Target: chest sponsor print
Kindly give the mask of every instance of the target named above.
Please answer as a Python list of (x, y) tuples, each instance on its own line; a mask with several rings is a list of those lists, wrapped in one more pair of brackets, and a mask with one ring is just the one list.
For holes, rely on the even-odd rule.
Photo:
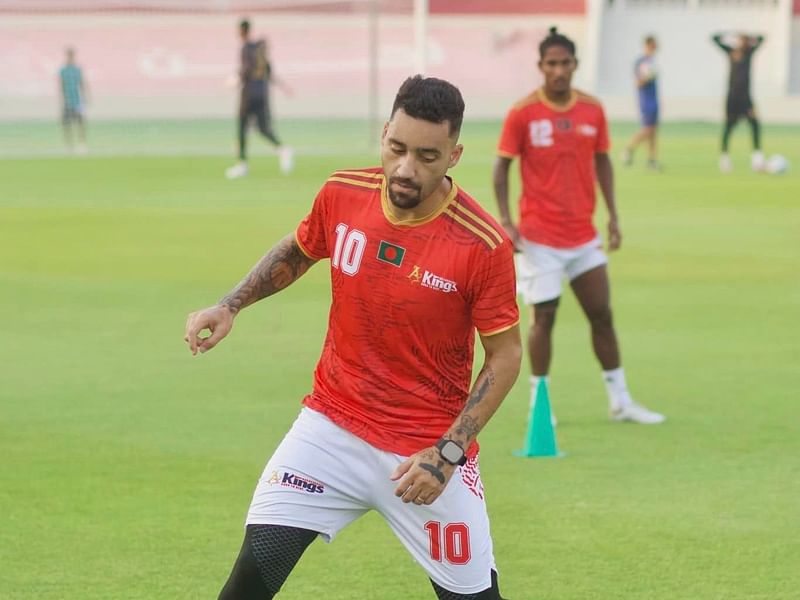
[(408, 277), (412, 284), (417, 284), (424, 287), (447, 293), (458, 291), (456, 282), (437, 275), (426, 269), (422, 269), (417, 265), (414, 266)]

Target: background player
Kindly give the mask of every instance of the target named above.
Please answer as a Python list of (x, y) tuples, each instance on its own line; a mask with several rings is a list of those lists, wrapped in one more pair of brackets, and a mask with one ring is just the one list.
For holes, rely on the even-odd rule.
[[(528, 339), (533, 399), (539, 379), (548, 377), (551, 360), (551, 336), (561, 293), (562, 278), (566, 275), (577, 298), (590, 323), (594, 351), (602, 367), (612, 420), (644, 423), (661, 423), (664, 417), (635, 403), (628, 392), (612, 320), (606, 258), (592, 220), (595, 203), (595, 174), (603, 192), (609, 215), (609, 250), (617, 250), (622, 241), (614, 195), (612, 166), (608, 155), (609, 143), (606, 119), (601, 105), (597, 100), (571, 87), (571, 80), (577, 65), (574, 42), (552, 28), (550, 35), (541, 42), (539, 67), (544, 77), (544, 86), (521, 100), (509, 111), (504, 124), (494, 170), (494, 189), (503, 226), (522, 253), (518, 261), (519, 290), (526, 304), (533, 305), (533, 316)], [(511, 219), (508, 196), (508, 175), (511, 161), (520, 157), (522, 187), (519, 227)]]
[[(459, 90), (445, 81), (417, 76), (403, 82), (382, 136), (382, 168), (339, 171), (329, 178), (317, 196), (312, 211), (294, 232), (278, 243), (219, 305), (189, 315), (185, 337), (193, 353), (208, 351), (227, 335), (239, 310), (290, 285), (320, 259), (331, 259), (332, 301), (327, 335), (312, 388), (301, 414), (268, 463), (252, 499), (242, 551), (220, 596), (221, 600), (273, 598), (307, 546), (319, 535), (330, 541), (339, 530), (371, 509), (378, 510), (415, 559), (426, 569), (440, 600), (500, 600), (486, 508), (478, 468), (476, 438), (517, 378), (521, 357), (513, 262), (513, 247), (499, 225), (445, 174), (459, 159), (463, 150), (458, 141), (464, 106)], [(485, 364), (470, 392), (475, 327), (486, 353)], [(210, 338), (199, 337), (204, 328), (211, 331)]]
[(648, 157), (647, 168), (660, 172), (661, 168), (657, 158), (657, 132), (659, 121), (659, 106), (657, 85), (658, 73), (655, 57), (657, 49), (657, 42), (655, 37), (651, 35), (646, 37), (644, 41), (644, 53), (636, 61), (634, 67), (634, 74), (638, 90), (638, 96), (641, 124), (641, 128), (630, 140), (623, 153), (623, 163), (628, 166), (632, 165), (635, 149), (643, 142), (647, 142)]
[[(59, 71), (59, 85), (62, 101), (62, 126), (65, 142), (70, 149), (82, 154), (87, 153), (85, 125), (85, 105), (88, 100), (88, 88), (82, 70), (75, 62), (75, 49), (70, 47), (66, 49), (66, 62)], [(73, 129), (77, 136), (78, 144), (74, 145)]]
[(722, 139), (719, 167), (722, 172), (731, 172), (732, 164), (728, 151), (730, 134), (735, 126), (741, 118), (746, 118), (750, 124), (752, 139), (753, 152), (751, 156), (751, 168), (756, 171), (762, 171), (765, 167), (765, 158), (761, 150), (760, 129), (760, 124), (757, 118), (750, 92), (750, 76), (752, 55), (764, 40), (764, 36), (751, 36), (739, 32), (737, 45), (733, 48), (724, 41), (728, 36), (724, 34), (717, 34), (712, 37), (713, 41), (728, 55), (730, 67), (729, 81), (726, 102), (726, 119)]
[(266, 39), (252, 40), (250, 36), (250, 23), (247, 19), (240, 21), (239, 32), (242, 42), (239, 74), (241, 86), (238, 120), (239, 162), (226, 170), (226, 176), (231, 179), (245, 176), (248, 172), (246, 147), (247, 141), (247, 131), (250, 120), (255, 119), (260, 133), (277, 148), (280, 168), (283, 173), (288, 174), (293, 168), (293, 150), (281, 144), (273, 128), (270, 104), (270, 87), (273, 83), (282, 87), (287, 94), (291, 91), (282, 81), (274, 75), (268, 53), (268, 45)]

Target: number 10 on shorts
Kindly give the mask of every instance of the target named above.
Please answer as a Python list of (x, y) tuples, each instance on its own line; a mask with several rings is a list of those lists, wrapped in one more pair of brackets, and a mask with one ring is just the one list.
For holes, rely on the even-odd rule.
[(469, 529), (465, 523), (450, 523), (443, 525), (437, 521), (428, 521), (424, 526), (429, 536), (431, 558), (438, 562), (442, 561), (444, 549), (444, 558), (450, 563), (456, 565), (465, 565), (471, 560), (471, 554), (469, 542)]

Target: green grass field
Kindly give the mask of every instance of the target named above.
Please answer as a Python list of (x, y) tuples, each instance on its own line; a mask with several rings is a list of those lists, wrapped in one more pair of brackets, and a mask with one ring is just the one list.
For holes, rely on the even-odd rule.
[[(377, 155), (366, 146), (363, 125), (286, 123), (281, 133), (300, 149), (296, 173), (284, 178), (259, 142), (249, 179), (226, 182), (232, 125), (226, 122), (149, 128), (99, 123), (92, 128), (94, 154), (78, 159), (60, 154), (57, 128), (42, 124), (0, 126), (3, 143), (0, 171), (0, 524), (0, 599), (214, 599), (239, 549), (245, 512), (264, 462), (296, 416), (321, 347), (329, 302), (327, 266), (318, 266), (294, 287), (242, 313), (230, 338), (208, 355), (192, 358), (182, 340), (185, 315), (222, 297), (277, 238), (295, 227), (326, 175), (334, 169), (377, 164)], [(524, 440), (528, 377), (523, 376), (482, 436), (481, 460), (504, 595), (514, 600), (787, 600), (800, 598), (800, 343), (800, 128), (766, 127), (765, 149), (787, 155), (796, 170), (778, 178), (748, 171), (745, 127), (734, 138), (736, 172), (725, 177), (716, 171), (717, 126), (700, 124), (665, 125), (663, 139), (664, 174), (618, 168), (617, 185), (625, 244), (611, 259), (614, 308), (629, 384), (640, 401), (669, 415), (665, 426), (611, 425), (585, 322), (570, 295), (565, 298), (556, 330), (552, 399), (559, 418), (558, 442), (568, 455), (561, 459), (522, 459), (511, 456)], [(331, 546), (316, 541), (285, 586), (279, 598), (406, 600), (434, 598), (426, 578), (379, 518), (371, 514), (343, 532)], [(493, 211), (489, 173), (499, 124), (477, 122), (464, 127), (465, 159), (452, 173), (460, 184)], [(613, 127), (617, 149), (633, 129), (625, 124)]]

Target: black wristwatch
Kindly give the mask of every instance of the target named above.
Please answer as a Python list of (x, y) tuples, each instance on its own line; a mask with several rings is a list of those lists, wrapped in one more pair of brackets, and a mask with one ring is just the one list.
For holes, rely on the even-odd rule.
[(467, 458), (464, 449), (456, 442), (452, 440), (442, 438), (437, 442), (435, 446), (438, 450), (441, 458), (452, 465), (460, 466), (466, 464)]

